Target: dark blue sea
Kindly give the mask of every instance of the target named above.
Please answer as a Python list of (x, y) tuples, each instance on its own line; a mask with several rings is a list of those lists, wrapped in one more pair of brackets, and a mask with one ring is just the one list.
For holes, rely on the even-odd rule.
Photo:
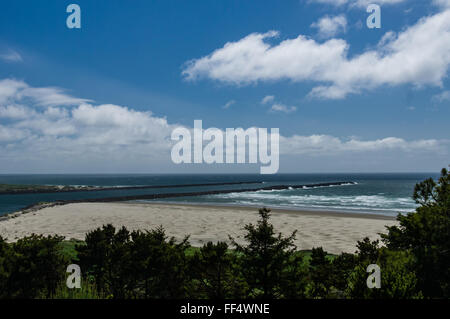
[(230, 182), (264, 182), (264, 184), (249, 184), (151, 189), (111, 190), (88, 192), (0, 195), (0, 215), (20, 210), (25, 207), (40, 202), (48, 202), (52, 201), (112, 197), (162, 193), (191, 192), (230, 189), (250, 189), (263, 186), (282, 185), (312, 184), (328, 182), (351, 181), (358, 183), (353, 185), (281, 190), (268, 190), (251, 192), (171, 198), (166, 200), (158, 198), (158, 202), (169, 202), (217, 205), (261, 206), (292, 209), (327, 210), (347, 212), (361, 212), (391, 215), (413, 211), (416, 206), (411, 197), (415, 184), (429, 177), (438, 178), (438, 174), (426, 173), (376, 173), (372, 174), (292, 174), (266, 175), (241, 174), (191, 175), (0, 175), (0, 184), (66, 185), (79, 186), (126, 186), (175, 185)]

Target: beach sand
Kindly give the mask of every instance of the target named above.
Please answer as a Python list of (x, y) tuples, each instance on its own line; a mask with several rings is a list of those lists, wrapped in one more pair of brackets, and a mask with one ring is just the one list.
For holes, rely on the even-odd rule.
[[(238, 242), (243, 243), (244, 225), (258, 221), (258, 212), (257, 208), (183, 205), (176, 204), (113, 202), (115, 203), (78, 203), (49, 207), (24, 214), (18, 214), (13, 218), (0, 221), (0, 235), (9, 241), (13, 241), (33, 233), (46, 235), (55, 234), (64, 236), (68, 239), (84, 239), (87, 232), (103, 225), (110, 223), (117, 227), (124, 226), (131, 230), (148, 230), (161, 225), (166, 229), (166, 234), (181, 240), (185, 235), (190, 235), (190, 243), (194, 246), (200, 246), (209, 241), (225, 241), (229, 242), (228, 235), (233, 236)], [(270, 222), (274, 225), (276, 231), (288, 235), (294, 230), (298, 231), (295, 245), (302, 250), (321, 246), (330, 253), (355, 252), (356, 248), (356, 242), (367, 236), (372, 239), (379, 239), (378, 233), (387, 231), (385, 227), (397, 224), (394, 218), (367, 214), (355, 214), (335, 212), (303, 211), (296, 211), (273, 209)]]

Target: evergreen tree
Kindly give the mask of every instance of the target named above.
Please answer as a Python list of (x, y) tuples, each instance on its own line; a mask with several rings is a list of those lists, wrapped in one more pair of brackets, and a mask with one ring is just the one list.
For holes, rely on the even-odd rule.
[(312, 251), (310, 263), (311, 284), (311, 288), (309, 293), (311, 297), (316, 298), (325, 298), (328, 296), (332, 283), (332, 270), (331, 261), (327, 257), (327, 253), (320, 247), (318, 248), (313, 248)]
[(76, 248), (80, 266), (83, 272), (87, 275), (93, 277), (95, 282), (97, 291), (110, 295), (114, 298), (125, 298), (129, 292), (133, 290), (132, 284), (133, 282), (132, 277), (130, 257), (130, 234), (128, 230), (123, 227), (116, 233), (115, 227), (110, 224), (94, 230), (86, 234), (85, 241), (85, 245), (77, 245)]
[(190, 284), (189, 261), (185, 251), (190, 247), (187, 236), (178, 244), (174, 237), (168, 238), (162, 226), (153, 230), (144, 232), (136, 231), (131, 234), (132, 241), (131, 250), (131, 256), (132, 270), (135, 279), (138, 283), (138, 287), (140, 291), (140, 297), (149, 298), (159, 298), (178, 299), (188, 297), (191, 289)]
[(60, 236), (46, 236), (32, 234), (32, 235), (20, 239), (11, 245), (11, 250), (6, 248), (9, 267), (9, 274), (6, 284), (6, 290), (9, 298), (35, 298), (39, 297), (50, 298), (55, 292), (59, 284), (65, 277), (65, 273), (68, 261), (60, 252), (60, 244), (64, 238)]
[(272, 224), (269, 223), (270, 214), (270, 210), (264, 208), (259, 210), (260, 219), (257, 223), (257, 225), (249, 224), (244, 227), (247, 232), (245, 236), (248, 245), (240, 245), (232, 238), (230, 238), (238, 253), (242, 255), (240, 259), (242, 266), (242, 271), (245, 279), (250, 288), (249, 297), (270, 298), (278, 298), (283, 296), (284, 288), (289, 288), (282, 285), (286, 282), (284, 279), (287, 275), (292, 273), (292, 266), (296, 269), (301, 265), (292, 259), (296, 249), (294, 243), (296, 232), (287, 237), (283, 237), (281, 233), (276, 235)]
[(195, 280), (198, 282), (197, 289), (201, 298), (205, 297), (209, 299), (242, 298), (246, 292), (246, 285), (241, 275), (241, 270), (237, 262), (237, 254), (229, 251), (227, 243), (221, 242), (215, 244), (208, 242), (195, 254), (191, 262)]

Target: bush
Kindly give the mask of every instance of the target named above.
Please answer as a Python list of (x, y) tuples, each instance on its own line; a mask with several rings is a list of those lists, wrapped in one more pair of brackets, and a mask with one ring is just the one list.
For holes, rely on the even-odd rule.
[(196, 297), (201, 298), (215, 299), (236, 298), (241, 298), (246, 295), (248, 288), (244, 280), (241, 275), (241, 270), (238, 263), (238, 257), (236, 253), (228, 250), (228, 245), (222, 241), (215, 244), (208, 242), (193, 256), (191, 263), (191, 268), (193, 272), (196, 290)]
[(0, 298), (6, 298), (10, 297), (8, 294), (8, 282), (10, 275), (12, 267), (11, 262), (11, 256), (12, 252), (10, 247), (0, 235)]
[(186, 253), (190, 246), (187, 237), (178, 244), (173, 237), (168, 239), (162, 226), (157, 229), (145, 232), (136, 231), (131, 234), (132, 241), (131, 246), (131, 256), (132, 270), (138, 283), (138, 296), (146, 298), (156, 298), (175, 299), (186, 298), (191, 290), (190, 286), (189, 261)]
[[(414, 269), (413, 256), (406, 251), (395, 251), (384, 248), (379, 249), (378, 259), (373, 262), (368, 259), (361, 259), (349, 277), (347, 293), (349, 297), (357, 299), (405, 299), (418, 298), (422, 297), (421, 291), (417, 291), (417, 278)], [(374, 263), (380, 267), (381, 274), (381, 288), (375, 288), (369, 289), (367, 286), (367, 279), (369, 274), (366, 271), (368, 265)]]
[(118, 231), (111, 225), (107, 225), (86, 234), (86, 244), (76, 246), (81, 269), (85, 272), (86, 276), (92, 276), (96, 284), (96, 290), (100, 293), (119, 299), (128, 298), (181, 298), (186, 297), (187, 293), (188, 274), (187, 270), (188, 264), (185, 252), (189, 247), (187, 238), (177, 245), (174, 238), (167, 238), (162, 227), (148, 232), (135, 231), (131, 233), (123, 227)]
[(111, 294), (117, 298), (125, 298), (127, 292), (131, 289), (130, 285), (132, 276), (130, 266), (130, 254), (129, 250), (130, 234), (124, 227), (117, 232), (112, 225), (107, 225), (86, 234), (85, 245), (76, 245), (76, 248), (80, 266), (83, 273), (94, 278), (97, 291), (107, 294)]
[(311, 282), (309, 286), (309, 290), (308, 295), (313, 298), (326, 298), (328, 295), (332, 285), (332, 266), (331, 262), (327, 257), (327, 253), (321, 248), (313, 248), (310, 262), (309, 269), (311, 276)]
[(58, 285), (65, 277), (65, 271), (69, 261), (59, 252), (59, 245), (65, 237), (56, 236), (33, 235), (20, 239), (15, 243), (11, 244), (10, 248), (5, 248), (4, 243), (0, 245), (4, 247), (0, 249), (0, 255), (6, 253), (6, 270), (7, 278), (2, 280), (5, 287), (5, 297), (10, 298), (35, 298), (39, 297), (50, 298), (55, 292)]

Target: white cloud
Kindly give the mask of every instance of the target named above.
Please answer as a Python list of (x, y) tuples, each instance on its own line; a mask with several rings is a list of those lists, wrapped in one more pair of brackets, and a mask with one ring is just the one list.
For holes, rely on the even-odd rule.
[(275, 96), (273, 95), (267, 95), (261, 100), (261, 104), (265, 105), (268, 104), (272, 104), (270, 109), (268, 110), (271, 112), (276, 112), (291, 113), (296, 111), (298, 109), (294, 106), (286, 106), (285, 104), (281, 103), (275, 101)]
[(25, 98), (31, 98), (36, 101), (38, 105), (45, 106), (77, 105), (84, 102), (88, 102), (91, 100), (81, 99), (75, 98), (63, 93), (62, 89), (50, 87), (44, 88), (28, 88), (23, 89), (20, 93), (20, 97)]
[(447, 75), (450, 64), (450, 9), (437, 14), (423, 18), (414, 25), (395, 35), (390, 33), (382, 39), (382, 43), (376, 48), (351, 57), (348, 56), (349, 44), (341, 39), (331, 39), (323, 43), (319, 43), (303, 35), (282, 41), (276, 45), (271, 45), (265, 41), (278, 35), (276, 31), (264, 33), (253, 33), (236, 42), (229, 42), (222, 48), (216, 50), (207, 56), (187, 62), (182, 74), (189, 80), (207, 78), (231, 84), (242, 85), (264, 81), (274, 81), (287, 79), (295, 82), (312, 81), (319, 84), (311, 91), (310, 96), (322, 98), (342, 98), (351, 93), (359, 93), (363, 90), (372, 89), (387, 85), (392, 86), (411, 84), (418, 87), (426, 85), (442, 86), (442, 81)]
[(0, 53), (0, 59), (4, 60), (6, 62), (19, 62), (23, 61), (22, 56), (17, 52), (11, 49), (9, 49), (5, 52)]
[[(42, 170), (52, 172), (56, 171), (63, 172), (139, 172), (147, 171), (160, 172), (162, 168), (172, 167), (170, 163), (170, 150), (173, 143), (170, 137), (172, 130), (179, 126), (168, 122), (166, 118), (154, 116), (150, 111), (139, 111), (128, 107), (111, 104), (96, 105), (84, 102), (78, 105), (42, 106), (39, 100), (31, 99), (24, 101), (21, 92), (22, 87), (33, 88), (23, 82), (2, 80), (0, 84), (0, 92), (3, 92), (3, 99), (0, 103), (0, 171), (5, 172), (17, 171), (38, 172)], [(436, 157), (436, 153), (443, 153), (442, 158), (448, 158), (449, 143), (445, 140), (430, 139), (410, 141), (393, 137), (365, 141), (354, 138), (344, 139), (327, 135), (316, 135), (304, 136), (294, 135), (288, 137), (280, 136), (280, 150), (284, 155), (297, 156), (301, 153), (300, 159), (309, 156), (323, 156), (323, 158), (334, 155), (358, 153), (365, 157), (366, 152), (376, 152), (384, 156), (386, 150), (394, 152), (396, 157), (401, 152), (410, 154)], [(282, 105), (273, 99), (274, 105)], [(25, 106), (20, 102), (28, 102)], [(371, 159), (375, 154), (369, 154)]]
[(345, 33), (347, 28), (347, 20), (344, 15), (332, 16), (327, 15), (321, 18), (310, 26), (318, 29), (318, 33), (321, 38), (328, 38), (333, 37), (340, 33)]
[(236, 102), (235, 100), (231, 100), (227, 102), (223, 107), (224, 109), (228, 109), (228, 108), (236, 103)]
[(396, 33), (392, 31), (387, 31), (389, 32), (386, 32), (378, 43), (378, 48), (382, 50), (384, 46), (390, 42), (395, 40), (397, 35), (396, 34)]
[(5, 103), (12, 97), (16, 97), (17, 99), (17, 92), (22, 89), (27, 87), (27, 86), (23, 81), (19, 81), (11, 79), (2, 79), (4, 80), (0, 80), (0, 103)]
[(438, 5), (436, 6), (446, 7), (450, 7), (450, 0), (433, 0), (433, 4)]
[(31, 109), (22, 105), (11, 105), (1, 106), (0, 104), (0, 119), (2, 118), (19, 119), (23, 119), (35, 112)]
[(439, 102), (450, 101), (450, 90), (449, 90), (441, 92), (441, 93), (434, 96), (433, 95), (433, 100)]
[[(64, 95), (60, 89), (50, 88), (34, 88), (21, 81), (11, 80), (1, 80), (0, 85), (0, 163), (6, 158), (12, 158), (16, 161), (47, 161), (54, 163), (71, 163), (76, 160), (85, 165), (94, 159), (101, 160), (105, 163), (121, 161), (126, 164), (126, 159), (138, 158), (142, 161), (163, 156), (163, 151), (168, 151), (171, 144), (170, 133), (175, 126), (167, 124), (167, 119), (153, 116), (151, 112), (141, 112), (122, 106), (109, 104), (95, 105), (86, 103), (87, 99), (79, 99)], [(27, 103), (26, 107), (19, 103)]]
[(269, 96), (265, 96), (262, 100), (261, 103), (264, 104), (270, 103), (274, 101), (275, 96), (271, 95), (267, 95)]
[(294, 106), (287, 106), (283, 104), (278, 103), (274, 103), (276, 104), (273, 104), (270, 110), (273, 112), (277, 112), (290, 113), (294, 112), (298, 109)]
[(5, 79), (0, 81), (0, 103), (5, 103), (12, 99), (16, 102), (23, 102), (24, 100), (31, 99), (32, 104), (43, 106), (52, 106), (75, 105), (85, 102), (89, 102), (91, 100), (75, 98), (65, 93), (61, 88), (49, 87), (40, 88), (30, 87), (23, 81), (12, 79)]
[(11, 127), (5, 126), (0, 124), (0, 143), (5, 142), (18, 142), (26, 136), (27, 134), (25, 131)]
[(385, 150), (399, 150), (409, 152), (417, 152), (436, 151), (448, 148), (450, 141), (430, 139), (424, 140), (407, 141), (401, 138), (394, 137), (390, 137), (369, 141), (363, 141), (355, 138), (351, 138), (346, 140), (340, 138), (327, 135), (320, 135), (302, 136), (294, 135), (290, 137), (280, 136), (280, 149), (281, 153), (288, 154), (327, 155), (352, 152), (384, 151)]

